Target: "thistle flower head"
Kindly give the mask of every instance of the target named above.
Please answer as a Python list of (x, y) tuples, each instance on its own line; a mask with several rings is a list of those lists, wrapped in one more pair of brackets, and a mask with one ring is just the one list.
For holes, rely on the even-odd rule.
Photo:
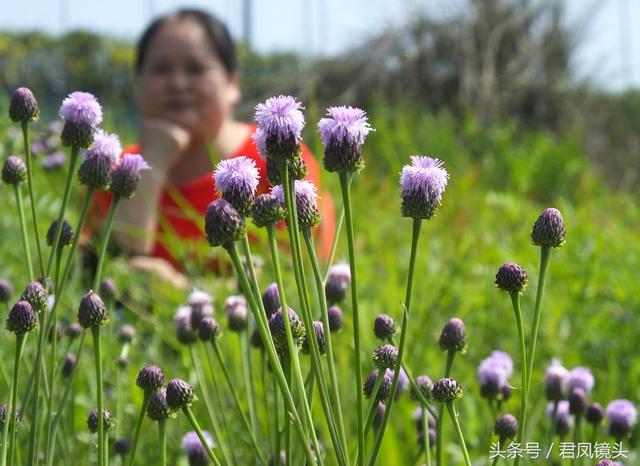
[(217, 321), (211, 317), (204, 317), (200, 322), (197, 329), (198, 336), (200, 340), (205, 342), (214, 341), (219, 337), (221, 333), (221, 329)]
[(344, 301), (348, 287), (351, 282), (351, 273), (349, 264), (345, 263), (339, 263), (332, 266), (329, 271), (325, 287), (325, 294), (329, 304), (338, 304)]
[(495, 434), (500, 438), (501, 442), (503, 442), (508, 439), (514, 439), (518, 432), (518, 424), (517, 420), (512, 414), (506, 414), (502, 416), (495, 422), (494, 429)]
[(195, 398), (192, 387), (186, 381), (179, 379), (172, 379), (166, 387), (166, 397), (168, 406), (173, 410), (175, 410), (190, 406)]
[(496, 275), (495, 283), (498, 288), (509, 293), (521, 293), (527, 285), (527, 275), (524, 269), (516, 263), (504, 263), (499, 269)]
[[(389, 370), (385, 370), (376, 398), (378, 402), (386, 403), (390, 393), (392, 384), (393, 372)], [(369, 399), (373, 396), (373, 390), (375, 387), (378, 375), (378, 370), (374, 370), (368, 376), (363, 385), (363, 392), (366, 398)]]
[(167, 403), (166, 394), (166, 389), (162, 387), (153, 392), (149, 398), (149, 401), (146, 413), (149, 418), (155, 421), (160, 421), (168, 419), (171, 416), (172, 412)]
[(205, 231), (209, 242), (211, 246), (220, 246), (227, 247), (235, 241), (240, 239), (245, 231), (245, 226), (244, 219), (231, 204), (223, 199), (217, 199), (208, 206), (205, 216)]
[[(326, 342), (324, 328), (322, 321), (314, 321), (313, 324), (314, 332), (320, 354), (325, 354), (326, 350)], [(308, 340), (310, 335), (306, 334), (303, 338), (302, 343), (301, 351), (306, 354), (311, 354), (311, 346)]]
[(116, 282), (111, 278), (106, 277), (102, 280), (99, 286), (100, 295), (106, 300), (111, 301), (115, 299), (118, 292)]
[(546, 208), (540, 215), (532, 227), (531, 238), (534, 245), (549, 247), (561, 247), (565, 242), (566, 232), (563, 218), (559, 210), (552, 208)]
[(377, 338), (384, 340), (393, 336), (397, 331), (397, 325), (394, 319), (390, 316), (386, 314), (379, 314), (374, 321), (374, 333)]
[(75, 146), (79, 148), (87, 148), (92, 144), (95, 130), (102, 121), (102, 109), (96, 98), (92, 94), (84, 92), (74, 92), (67, 96), (63, 101), (59, 112), (64, 121), (61, 137), (62, 144), (65, 146)]
[[(87, 420), (87, 424), (88, 428), (91, 433), (96, 433), (98, 430), (98, 411), (94, 408), (89, 414)], [(103, 408), (102, 412), (103, 416), (103, 427), (104, 431), (108, 431), (115, 426), (115, 418), (111, 414), (109, 410)]]
[(33, 281), (28, 284), (25, 288), (21, 296), (21, 300), (28, 301), (32, 307), (34, 311), (39, 312), (43, 311), (47, 308), (48, 300), (48, 296), (44, 287), (40, 281)]
[(428, 219), (432, 218), (441, 202), (443, 193), (446, 188), (449, 176), (447, 171), (443, 167), (443, 162), (438, 159), (424, 156), (411, 156), (412, 164), (403, 166), (400, 176), (400, 182), (402, 202), (402, 216), (418, 219)]
[(164, 374), (161, 368), (155, 365), (147, 365), (138, 372), (135, 384), (145, 392), (153, 392), (159, 390), (165, 382)]
[(251, 211), (251, 215), (254, 224), (258, 227), (263, 227), (275, 224), (284, 219), (286, 215), (286, 212), (281, 202), (271, 193), (265, 193), (255, 198)]
[(37, 317), (30, 303), (24, 300), (22, 301), (18, 301), (12, 308), (7, 318), (6, 326), (7, 330), (13, 332), (17, 335), (23, 335), (32, 331), (37, 326)]
[(415, 387), (412, 387), (410, 394), (412, 400), (417, 401), (421, 400), (420, 394), (428, 401), (431, 397), (433, 387), (433, 383), (430, 377), (426, 375), (420, 375), (415, 378)]
[[(181, 445), (182, 450), (188, 455), (189, 466), (207, 466), (211, 463), (207, 452), (196, 432), (190, 431), (183, 437)], [(202, 434), (209, 447), (211, 448), (215, 446), (212, 436), (207, 431), (203, 431)]]
[(176, 330), (176, 334), (179, 342), (188, 345), (196, 342), (197, 337), (196, 332), (191, 324), (191, 306), (180, 306), (173, 317), (173, 325)]
[(85, 153), (85, 157), (78, 170), (78, 178), (81, 184), (100, 190), (106, 190), (110, 185), (114, 166), (118, 163), (120, 154), (122, 150), (118, 137), (114, 134), (109, 134), (99, 129), (94, 138), (94, 142), (91, 148)]
[(124, 154), (120, 163), (113, 171), (111, 175), (111, 180), (110, 191), (121, 198), (127, 199), (133, 196), (137, 188), (140, 178), (140, 171), (152, 169), (143, 158), (138, 154)]
[(602, 421), (604, 419), (605, 413), (604, 409), (601, 404), (595, 402), (590, 404), (587, 409), (585, 414), (585, 418), (587, 422), (593, 425), (599, 425)]
[(23, 159), (14, 155), (9, 155), (3, 164), (2, 173), (2, 180), (9, 185), (16, 185), (22, 182), (26, 181), (28, 174), (26, 165)]
[(131, 443), (129, 439), (125, 438), (121, 438), (114, 441), (113, 445), (114, 453), (123, 457), (129, 453), (131, 449)]
[(443, 351), (451, 351), (464, 353), (466, 351), (467, 339), (464, 323), (460, 318), (452, 318), (444, 326), (439, 339), (439, 345)]
[(224, 307), (227, 313), (229, 330), (236, 332), (241, 332), (247, 329), (249, 322), (249, 312), (246, 299), (240, 295), (230, 296), (225, 300)]
[(13, 286), (11, 282), (9, 280), (5, 279), (0, 279), (0, 303), (4, 303), (9, 301), (13, 292)]
[(570, 414), (571, 414), (577, 417), (582, 416), (585, 412), (587, 408), (587, 394), (584, 389), (578, 387), (574, 387), (570, 392), (568, 397)]
[[(284, 318), (282, 307), (271, 316), (268, 323), (270, 332), (276, 348), (283, 350), (287, 350), (287, 342)], [(290, 308), (288, 308), (288, 315), (294, 344), (301, 345), (306, 332), (304, 324), (297, 314)]]
[(591, 392), (595, 384), (595, 380), (591, 370), (585, 367), (578, 367), (571, 370), (568, 376), (568, 381), (567, 381), (569, 392), (570, 392), (575, 388), (580, 388), (584, 390), (587, 395)]
[(379, 369), (385, 368), (390, 369), (394, 369), (398, 355), (398, 349), (394, 345), (388, 344), (383, 344), (374, 350), (372, 356), (372, 360), (375, 366)]
[(329, 324), (329, 328), (331, 333), (336, 332), (342, 329), (344, 321), (343, 311), (337, 306), (334, 305), (328, 308), (327, 313), (328, 320)]
[[(312, 228), (318, 225), (320, 220), (317, 204), (317, 188), (311, 181), (305, 180), (295, 180), (294, 186), (295, 192), (295, 197), (299, 228), (301, 229), (308, 228)], [(282, 185), (277, 185), (272, 188), (271, 192), (280, 202), (284, 207), (285, 203), (285, 198)]]
[(264, 292), (261, 297), (264, 308), (268, 318), (270, 318), (281, 306), (277, 284), (278, 283), (273, 282), (267, 286)]
[(368, 122), (366, 112), (360, 109), (347, 106), (336, 106), (327, 109), (327, 117), (321, 119), (318, 124), (318, 130), (323, 144), (325, 148), (323, 162), (326, 169), (330, 172), (358, 172), (365, 166), (362, 158), (361, 149), (366, 137), (373, 129)]
[(9, 112), (9, 116), (12, 121), (16, 123), (26, 123), (37, 120), (40, 113), (38, 105), (34, 95), (30, 89), (25, 87), (20, 87), (15, 90), (10, 101)]
[[(72, 243), (74, 237), (74, 233), (72, 228), (70, 224), (65, 220), (63, 220), (61, 229), (60, 234), (58, 248), (69, 245)], [(52, 247), (55, 240), (56, 231), (58, 227), (58, 220), (53, 220), (47, 232), (46, 239), (48, 247)]]
[(618, 399), (610, 402), (606, 409), (606, 412), (609, 423), (609, 431), (611, 435), (618, 439), (622, 439), (628, 436), (631, 432), (637, 421), (637, 411), (634, 405), (629, 400), (623, 399)]
[(253, 138), (257, 144), (259, 152), (264, 156), (280, 159), (287, 159), (296, 155), (299, 150), (299, 146), (302, 139), (301, 132), (305, 124), (304, 117), (302, 113), (303, 105), (291, 96), (280, 96), (268, 98), (264, 103), (258, 104), (255, 109), (255, 120), (258, 126)]
[(568, 393), (568, 387), (569, 371), (565, 368), (562, 365), (558, 360), (554, 359), (551, 364), (547, 369), (544, 376), (545, 386), (545, 392), (546, 396), (549, 401), (559, 401), (565, 398)]
[(246, 156), (240, 156), (220, 161), (216, 166), (214, 173), (214, 177), (216, 189), (221, 193), (221, 197), (226, 200), (243, 216), (247, 216), (251, 209), (258, 184), (259, 176), (258, 170), (254, 161)]
[(108, 313), (105, 305), (102, 299), (92, 290), (83, 296), (79, 306), (78, 315), (78, 321), (83, 328), (90, 328), (104, 326), (109, 322)]
[(70, 353), (66, 355), (66, 356), (62, 366), (61, 373), (64, 378), (68, 378), (72, 373), (73, 370), (76, 363), (76, 357), (74, 354)]
[(99, 129), (95, 132), (93, 143), (89, 149), (85, 152), (85, 159), (96, 157), (103, 157), (110, 161), (113, 164), (117, 164), (119, 160), (119, 157), (122, 152), (122, 147), (119, 138), (116, 134), (110, 133)]
[(456, 380), (452, 378), (442, 378), (434, 383), (432, 391), (432, 396), (435, 401), (439, 403), (446, 403), (455, 401), (457, 399), (462, 398), (463, 392), (462, 388)]
[[(556, 418), (556, 424), (555, 429), (557, 434), (562, 437), (568, 433), (571, 429), (573, 425), (573, 418), (570, 413), (569, 406), (569, 402), (565, 400), (557, 401)], [(555, 402), (552, 402), (547, 405), (547, 416), (552, 419), (554, 407)]]

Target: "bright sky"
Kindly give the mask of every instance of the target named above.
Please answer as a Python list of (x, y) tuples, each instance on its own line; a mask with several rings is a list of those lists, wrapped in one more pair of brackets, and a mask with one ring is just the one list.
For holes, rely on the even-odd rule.
[[(107, 33), (121, 38), (135, 40), (153, 16), (184, 6), (200, 7), (215, 13), (227, 23), (236, 39), (242, 36), (243, 3), (252, 3), (252, 43), (258, 51), (294, 50), (312, 54), (334, 54), (362, 41), (371, 33), (392, 25), (401, 23), (417, 9), (427, 9), (432, 15), (445, 15), (466, 5), (469, 0), (193, 0), (189, 1), (177, 0), (0, 0), (0, 30), (20, 30), (39, 29), (54, 33), (80, 28)], [(579, 78), (588, 77), (593, 83), (610, 90), (620, 90), (629, 86), (640, 87), (640, 28), (636, 27), (640, 19), (640, 0), (563, 0), (567, 8), (567, 21), (572, 25), (582, 25), (582, 40), (575, 56), (574, 68)]]

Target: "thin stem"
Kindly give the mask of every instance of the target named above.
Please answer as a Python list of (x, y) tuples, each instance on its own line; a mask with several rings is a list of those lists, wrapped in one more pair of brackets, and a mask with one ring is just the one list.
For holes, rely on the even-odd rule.
[(106, 251), (112, 227), (115, 214), (120, 201), (120, 196), (114, 195), (113, 199), (104, 228), (104, 235), (102, 239), (100, 251), (93, 284), (93, 290), (97, 290), (99, 286), (103, 267), (106, 255)]
[(523, 320), (520, 303), (520, 294), (516, 292), (510, 293), (518, 331), (521, 357), (522, 375), (522, 388), (521, 399), (520, 416), (517, 442), (521, 445), (524, 437), (527, 413), (527, 397), (526, 395), (528, 386), (527, 371), (528, 373), (527, 358), (527, 354), (523, 324)]
[[(380, 428), (377, 433), (376, 440), (369, 461), (370, 466), (374, 465), (380, 448), (386, 427), (393, 405), (397, 389), (403, 358), (406, 341), (413, 286), (416, 257), (422, 222), (421, 218), (413, 218), (412, 239), (409, 266), (403, 316), (400, 339), (398, 350), (397, 359), (394, 366), (394, 371), (391, 389), (385, 411)], [(356, 290), (353, 288), (352, 293)]]
[(29, 133), (29, 122), (22, 122), (22, 129), (24, 144), (26, 165), (27, 167), (27, 173), (28, 189), (31, 207), (32, 219), (38, 256), (41, 274), (44, 279), (46, 276), (45, 271), (43, 258), (39, 236), (39, 231), (36, 212), (35, 196), (33, 190), (32, 161)]
[(311, 262), (320, 304), (321, 314), (324, 331), (326, 352), (327, 358), (326, 358), (329, 371), (329, 375), (332, 388), (333, 402), (335, 406), (336, 421), (345, 449), (347, 444), (338, 385), (338, 380), (335, 365), (332, 340), (328, 317), (328, 309), (325, 292), (325, 287), (321, 275), (320, 269), (315, 252), (313, 238), (310, 228), (305, 228), (302, 232)]
[(104, 442), (103, 431), (104, 433), (103, 397), (102, 388), (103, 390), (102, 371), (102, 358), (101, 349), (100, 328), (99, 326), (91, 327), (94, 344), (94, 360), (96, 371), (96, 383), (97, 405), (97, 412), (98, 428), (97, 432), (98, 438), (98, 444), (99, 466), (105, 466), (104, 461), (103, 448)]
[(17, 405), (16, 404), (18, 384), (19, 366), (26, 339), (26, 334), (16, 334), (16, 350), (14, 358), (14, 364), (13, 375), (11, 383), (11, 395), (3, 428), (2, 442), (1, 465), (4, 466), (7, 464), (7, 454), (9, 458), (9, 464), (13, 464), (13, 454), (15, 443)]
[(14, 184), (14, 189), (20, 225), (24, 251), (27, 265), (29, 280), (32, 281), (35, 279), (32, 262), (31, 254), (29, 245), (28, 236), (24, 211), (24, 205), (21, 190), (21, 183)]
[[(579, 413), (575, 415), (574, 438), (574, 445), (579, 446), (581, 441), (582, 417)], [(576, 464), (576, 454), (571, 461), (572, 466)], [(577, 463), (582, 464), (582, 456)]]
[(215, 466), (221, 466), (221, 464), (207, 441), (204, 437), (202, 431), (195, 418), (191, 410), (188, 406), (184, 406), (182, 409), (191, 425), (194, 430), (198, 436), (203, 446), (209, 457)]
[(362, 452), (359, 458), (358, 466), (364, 466), (365, 450), (363, 409), (362, 376), (360, 338), (360, 321), (357, 292), (357, 280), (355, 247), (354, 230), (350, 191), (349, 173), (342, 172), (339, 174), (346, 220), (348, 245), (351, 279), (351, 288), (354, 342), (355, 381), (356, 393), (356, 410), (358, 451)]
[[(258, 327), (259, 332), (267, 353), (277, 382), (283, 394), (285, 404), (293, 420), (297, 433), (300, 438), (307, 461), (312, 465), (316, 463), (310, 449), (309, 443), (291, 394), (286, 382), (272, 339), (266, 324), (266, 317), (256, 302), (252, 293), (247, 293), (247, 298)], [(243, 288), (247, 290), (251, 289), (242, 267), (235, 243), (232, 242), (226, 246), (238, 278)]]
[(465, 442), (463, 433), (458, 419), (458, 415), (456, 411), (455, 406), (453, 402), (447, 402), (446, 406), (451, 418), (459, 438), (460, 444), (465, 461), (466, 466), (471, 466), (471, 462), (467, 448)]
[(132, 466), (134, 463), (135, 455), (137, 447), (142, 424), (144, 419), (151, 396), (150, 392), (145, 391), (143, 396), (143, 400), (136, 423), (132, 445), (130, 454), (129, 459), (128, 466)]
[(212, 340), (212, 345), (216, 359), (222, 370), (225, 380), (234, 400), (234, 404), (243, 421), (244, 426), (251, 439), (252, 445), (261, 462), (265, 465), (267, 462), (257, 443), (253, 430), (245, 413), (242, 409), (240, 402), (229, 373), (216, 341)]
[[(285, 418), (284, 430), (285, 446), (285, 466), (292, 466), (292, 443), (291, 422)], [(290, 357), (289, 359), (285, 354), (284, 358), (284, 370), (286, 379), (289, 386), (291, 386), (291, 376), (292, 374)]]
[(162, 466), (166, 466), (167, 462), (166, 455), (166, 421), (163, 419), (158, 421), (159, 436), (160, 458), (161, 459), (160, 464)]
[(344, 207), (343, 207), (338, 218), (335, 229), (334, 235), (330, 252), (329, 257), (327, 261), (325, 274), (322, 281), (326, 282), (328, 275), (334, 260), (342, 225), (344, 219), (345, 211)]
[[(70, 198), (72, 182), (75, 171), (75, 167), (77, 163), (79, 152), (79, 148), (75, 146), (72, 146), (71, 151), (70, 165), (68, 170), (62, 202), (59, 214), (57, 220), (57, 225), (51, 252), (48, 261), (46, 271), (46, 275), (47, 277), (50, 273), (55, 253), (59, 245), (64, 217), (68, 203)], [(76, 235), (80, 235), (81, 231), (76, 230)]]
[(238, 334), (240, 341), (240, 349), (242, 357), (242, 368), (249, 412), (250, 421), (254, 437), (258, 435), (256, 411), (256, 407), (255, 392), (253, 384), (251, 361), (251, 349), (247, 341), (248, 329)]

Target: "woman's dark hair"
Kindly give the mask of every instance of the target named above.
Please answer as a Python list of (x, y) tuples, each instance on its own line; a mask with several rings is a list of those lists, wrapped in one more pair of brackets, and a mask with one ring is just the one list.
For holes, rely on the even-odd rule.
[(137, 43), (135, 68), (136, 74), (140, 73), (147, 55), (148, 48), (151, 41), (158, 31), (161, 26), (168, 21), (173, 20), (191, 19), (198, 23), (205, 31), (211, 45), (216, 52), (228, 75), (234, 74), (237, 70), (237, 63), (234, 44), (230, 34), (225, 24), (216, 17), (200, 9), (181, 9), (173, 13), (156, 18), (147, 28)]

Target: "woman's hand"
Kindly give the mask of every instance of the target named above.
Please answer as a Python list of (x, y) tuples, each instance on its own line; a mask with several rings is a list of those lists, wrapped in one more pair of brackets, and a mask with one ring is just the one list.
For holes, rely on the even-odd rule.
[(146, 119), (143, 124), (140, 143), (142, 154), (156, 172), (164, 178), (169, 171), (180, 158), (180, 154), (186, 150), (191, 141), (191, 136), (188, 131), (174, 123), (163, 119)]

